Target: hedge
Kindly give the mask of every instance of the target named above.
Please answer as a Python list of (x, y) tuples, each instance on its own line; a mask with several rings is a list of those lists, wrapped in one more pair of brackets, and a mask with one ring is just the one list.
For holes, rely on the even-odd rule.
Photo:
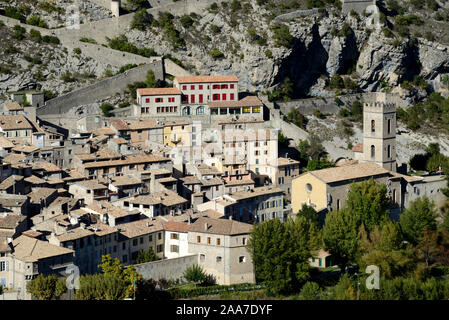
[(180, 299), (194, 297), (203, 295), (216, 294), (223, 292), (242, 291), (249, 291), (264, 288), (264, 285), (258, 285), (247, 283), (241, 283), (243, 284), (238, 284), (227, 286), (229, 285), (216, 285), (204, 287), (200, 287), (188, 289), (176, 288), (172, 288), (167, 290), (169, 293), (172, 299)]

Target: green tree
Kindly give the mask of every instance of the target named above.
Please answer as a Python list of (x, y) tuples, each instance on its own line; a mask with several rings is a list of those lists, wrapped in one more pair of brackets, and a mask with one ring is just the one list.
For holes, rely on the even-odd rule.
[(76, 290), (75, 297), (76, 300), (120, 300), (124, 299), (127, 295), (127, 287), (126, 283), (123, 279), (115, 277), (111, 275), (101, 274), (95, 274), (91, 275), (80, 276), (80, 288)]
[(148, 70), (146, 78), (146, 84), (148, 88), (155, 88), (157, 86), (157, 82), (153, 70), (149, 69), (151, 70)]
[(436, 223), (437, 211), (434, 202), (429, 200), (427, 197), (423, 197), (411, 202), (410, 207), (404, 210), (404, 211), (400, 216), (400, 223), (401, 229), (406, 238), (410, 243), (415, 244), (417, 243), (419, 238), (422, 236), (425, 229), (432, 230), (436, 230)]
[(255, 273), (257, 281), (266, 283), (268, 294), (290, 293), (299, 286), (303, 285), (309, 276), (310, 267), (309, 260), (319, 247), (320, 241), (319, 233), (314, 224), (309, 221), (304, 217), (299, 217), (295, 219), (289, 219), (283, 223), (276, 219), (269, 220), (256, 225), (251, 232), (249, 241), (247, 247), (251, 255), (255, 269)]
[(206, 279), (207, 275), (206, 274), (201, 266), (195, 264), (189, 267), (185, 270), (183, 275), (186, 280), (193, 283), (197, 284), (202, 283), (207, 280)]
[(131, 23), (131, 27), (132, 29), (136, 29), (141, 31), (145, 31), (147, 27), (151, 26), (151, 23), (152, 25), (154, 19), (152, 15), (148, 13), (145, 9), (141, 9), (135, 14), (133, 19)]
[(27, 292), (31, 294), (34, 297), (40, 300), (45, 300), (58, 299), (62, 294), (66, 292), (66, 285), (64, 279), (59, 279), (56, 275), (52, 275), (46, 276), (40, 273), (36, 278), (28, 282), (26, 288)]
[(371, 178), (370, 180), (359, 183), (353, 183), (350, 188), (345, 206), (348, 211), (348, 214), (354, 215), (358, 220), (358, 224), (357, 231), (361, 224), (364, 224), (368, 231), (371, 231), (375, 225), (379, 225), (388, 220), (390, 199), (387, 196), (386, 184), (378, 184)]
[(304, 300), (316, 300), (318, 296), (320, 293), (320, 289), (319, 285), (315, 282), (306, 282), (302, 288), (301, 289), (300, 294), (300, 298)]
[(317, 227), (319, 226), (319, 219), (318, 214), (314, 208), (305, 204), (303, 204), (301, 209), (296, 215), (297, 218), (301, 217), (305, 217), (306, 219), (310, 221)]
[(148, 250), (139, 250), (137, 255), (136, 262), (137, 264), (142, 263), (154, 261), (159, 260), (159, 259), (156, 255), (151, 247), (149, 247)]

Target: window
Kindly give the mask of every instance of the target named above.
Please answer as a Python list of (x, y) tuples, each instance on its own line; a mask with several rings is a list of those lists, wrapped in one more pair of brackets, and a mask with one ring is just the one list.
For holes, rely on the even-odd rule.
[(201, 243), (201, 237), (199, 236), (197, 236), (197, 243)]
[(231, 93), (230, 96), (230, 100), (234, 100), (234, 93)]
[(374, 158), (375, 156), (375, 146), (373, 145), (371, 145), (371, 158)]
[(156, 249), (157, 253), (159, 253), (163, 251), (163, 245), (157, 245)]
[(244, 107), (243, 109), (243, 113), (251, 113), (251, 108), (249, 107)]
[(191, 90), (195, 90), (195, 85), (191, 85)]
[(388, 134), (391, 133), (391, 119), (388, 119), (387, 126), (387, 130)]
[(216, 243), (217, 241), (217, 246), (220, 246), (221, 242), (221, 239), (219, 238), (217, 238)]
[[(204, 106), (199, 106), (196, 110), (196, 114), (199, 115), (203, 115), (205, 113), (205, 109)], [(201, 96), (203, 95), (200, 95), (200, 100), (201, 100), (202, 100)], [(202, 102), (202, 101), (199, 101), (201, 102)]]
[(123, 250), (127, 249), (126, 248), (126, 242), (123, 242), (122, 247)]
[(149, 242), (152, 242), (153, 240), (153, 239), (152, 235), (149, 235)]
[(127, 255), (125, 255), (122, 257), (122, 260), (125, 264), (127, 261)]
[(178, 236), (178, 234), (176, 233), (171, 233), (170, 238), (175, 240), (179, 239)]
[(203, 262), (205, 261), (205, 254), (200, 254), (200, 261)]
[(185, 85), (183, 85), (182, 88), (182, 90), (187, 90), (187, 86)]
[(195, 103), (195, 95), (192, 94), (190, 97), (190, 103)]
[(242, 238), (242, 244), (245, 245), (246, 245), (246, 238), (244, 238), (246, 237)]
[(179, 251), (179, 246), (175, 245), (171, 245), (170, 248), (170, 252), (173, 252), (178, 253)]
[(230, 84), (230, 89), (234, 89), (234, 84)]
[(161, 240), (162, 238), (162, 234), (160, 231), (158, 234), (158, 240)]
[(312, 185), (309, 183), (307, 183), (306, 186), (306, 191), (311, 192), (312, 190)]
[(136, 242), (138, 242), (137, 239), (133, 239), (133, 246), (137, 246), (138, 243)]
[(240, 256), (239, 259), (239, 263), (245, 263), (246, 261), (246, 257), (244, 256)]
[(387, 157), (390, 158), (391, 158), (391, 147), (389, 144), (387, 147)]
[(218, 94), (213, 94), (213, 101), (219, 101), (220, 99), (220, 95)]
[(203, 90), (203, 85), (199, 85), (199, 90)]
[(199, 94), (199, 103), (203, 103), (203, 94)]
[(371, 132), (375, 132), (375, 120), (372, 120), (371, 123)]
[(156, 98), (155, 101), (156, 103), (160, 103), (163, 102), (163, 98)]
[(219, 263), (221, 263), (222, 259), (222, 257), (221, 256), (217, 256), (216, 258), (216, 262)]
[(150, 98), (146, 98), (145, 101), (145, 103), (150, 103)]
[(341, 200), (337, 199), (337, 210), (341, 209), (340, 208), (340, 201)]
[(8, 271), (8, 262), (6, 261), (1, 261), (0, 264), (0, 272), (4, 271)]
[(222, 84), (221, 87), (221, 89), (228, 89), (228, 85), (226, 84)]
[(207, 244), (211, 244), (211, 239), (209, 236), (207, 239)]
[(226, 100), (226, 94), (222, 94), (222, 100)]
[(252, 109), (252, 113), (260, 113), (260, 107), (253, 107)]
[(214, 85), (213, 84), (212, 89), (220, 89), (220, 85)]
[(140, 244), (143, 244), (143, 237), (140, 237), (139, 241), (140, 239)]

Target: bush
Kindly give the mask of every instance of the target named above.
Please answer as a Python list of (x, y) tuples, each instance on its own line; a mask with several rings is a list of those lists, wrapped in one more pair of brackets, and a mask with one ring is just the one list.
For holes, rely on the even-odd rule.
[(320, 293), (320, 289), (318, 284), (315, 282), (306, 282), (302, 288), (300, 292), (300, 298), (304, 299), (305, 300), (316, 300), (319, 293)]
[(19, 20), (22, 23), (26, 23), (26, 16), (21, 13), (14, 7), (5, 7), (5, 16), (15, 19)]
[(202, 267), (198, 265), (192, 265), (186, 269), (183, 275), (186, 280), (190, 282), (197, 283), (201, 283), (205, 281), (206, 279), (206, 275)]
[(219, 59), (224, 58), (224, 54), (218, 49), (214, 49), (210, 51), (207, 53), (215, 59)]
[(172, 299), (185, 299), (198, 296), (215, 294), (229, 292), (234, 292), (254, 290), (260, 289), (264, 287), (263, 285), (257, 285), (246, 283), (241, 284), (237, 284), (228, 286), (224, 285), (218, 285), (203, 287), (199, 287), (187, 289), (181, 288), (172, 288), (168, 290), (169, 293)]
[(33, 29), (31, 30), (30, 31), (30, 35), (35, 41), (40, 42), (42, 39), (41, 33), (38, 31)]
[(94, 44), (97, 44), (96, 40), (95, 40), (91, 38), (82, 37), (81, 39), (80, 37), (80, 41), (83, 42)]
[(183, 28), (187, 29), (191, 27), (193, 25), (194, 21), (189, 15), (185, 15), (180, 18), (181, 26), (182, 24)]
[(101, 105), (100, 108), (102, 111), (104, 116), (107, 117), (113, 116), (110, 113), (110, 111), (114, 109), (114, 108), (111, 104), (107, 103), (105, 103)]
[(14, 32), (12, 37), (17, 40), (23, 40), (25, 37), (26, 29), (22, 27), (19, 25), (15, 25), (13, 28)]
[(265, 52), (266, 57), (271, 59), (273, 56), (272, 52), (270, 51), (272, 50), (267, 49)]
[(142, 9), (135, 14), (130, 26), (131, 26), (132, 29), (136, 29), (141, 31), (145, 31), (147, 27), (151, 26), (154, 20), (152, 15), (148, 13), (145, 9)]
[(30, 25), (37, 26), (43, 28), (48, 28), (48, 26), (46, 22), (40, 19), (40, 17), (36, 16), (32, 16), (27, 19), (26, 23)]
[(292, 35), (290, 33), (289, 29), (286, 25), (278, 26), (276, 25), (271, 27), (272, 30), (274, 34), (273, 38), (275, 39), (275, 44), (278, 46), (282, 46), (288, 48), (292, 46), (294, 39)]
[(52, 44), (60, 44), (60, 42), (59, 38), (55, 36), (50, 36), (46, 35), (42, 37), (43, 42), (49, 43)]
[(80, 48), (76, 47), (78, 48), (74, 48), (73, 51), (74, 53), (78, 55), (82, 53), (80, 52), (82, 52)]

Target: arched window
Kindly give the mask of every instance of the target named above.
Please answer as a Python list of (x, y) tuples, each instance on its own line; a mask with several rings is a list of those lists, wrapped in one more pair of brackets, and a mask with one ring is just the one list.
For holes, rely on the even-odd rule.
[(371, 123), (371, 132), (375, 132), (375, 120), (372, 120)]
[(390, 133), (391, 133), (391, 119), (388, 119), (387, 126), (387, 132)]
[(198, 115), (203, 115), (205, 113), (205, 109), (204, 106), (199, 106), (198, 108), (197, 106), (196, 113)]
[(371, 158), (374, 158), (375, 156), (375, 146), (373, 145), (371, 145)]
[(191, 107), (189, 106), (187, 106), (183, 108), (182, 111), (182, 115), (190, 115), (191, 113)]

